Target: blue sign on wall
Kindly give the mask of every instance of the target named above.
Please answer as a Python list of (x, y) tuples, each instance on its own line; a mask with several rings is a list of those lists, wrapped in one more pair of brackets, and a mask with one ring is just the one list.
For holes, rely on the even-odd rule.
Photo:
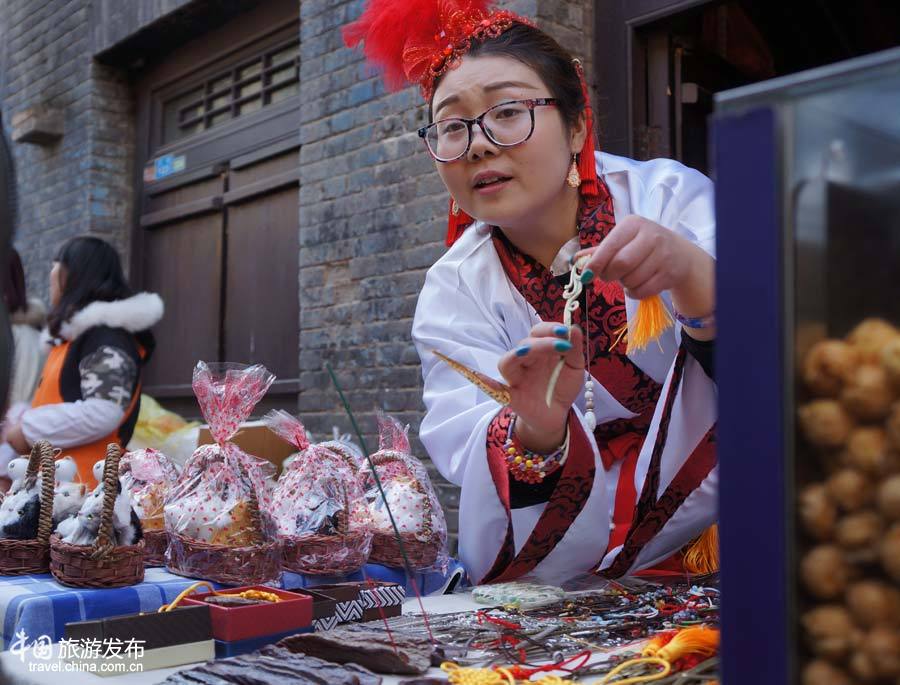
[(186, 157), (183, 155), (164, 155), (150, 162), (144, 170), (144, 178), (145, 182), (150, 182), (159, 180), (171, 175), (185, 170), (186, 166)]

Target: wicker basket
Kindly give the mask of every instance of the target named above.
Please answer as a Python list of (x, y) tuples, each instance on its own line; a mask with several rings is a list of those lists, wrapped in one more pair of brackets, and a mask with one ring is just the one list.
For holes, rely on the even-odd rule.
[(167, 570), (180, 575), (204, 579), (228, 585), (244, 585), (263, 584), (281, 576), (281, 562), (278, 541), (266, 541), (263, 522), (254, 488), (248, 487), (248, 500), (250, 517), (256, 544), (240, 547), (211, 544), (180, 535), (169, 530), (169, 543), (166, 555)]
[[(282, 567), (288, 571), (310, 575), (344, 576), (359, 570), (367, 561), (370, 548), (369, 532), (350, 532), (350, 502), (345, 490), (345, 509), (337, 515), (337, 535), (327, 535), (279, 536), (282, 549)], [(329, 443), (328, 449), (349, 467), (355, 480), (359, 470), (357, 464), (348, 452), (334, 444)]]
[[(372, 465), (376, 468), (381, 466), (396, 465), (409, 475), (415, 489), (424, 495), (425, 509), (423, 513), (424, 527), (422, 533), (401, 533), (400, 538), (412, 569), (424, 569), (434, 565), (443, 549), (444, 541), (440, 535), (433, 530), (432, 521), (433, 513), (431, 499), (423, 486), (411, 471), (407, 463), (399, 453), (383, 452), (372, 456)], [(395, 533), (377, 532), (373, 538), (370, 562), (393, 567), (403, 567), (403, 558), (399, 541)]]
[(54, 450), (47, 441), (38, 441), (32, 448), (27, 468), (23, 487), (30, 488), (34, 487), (40, 468), (41, 482), (41, 500), (37, 534), (37, 538), (24, 540), (0, 539), (0, 575), (21, 575), (48, 572), (50, 561), (49, 541), (53, 530), (52, 513), (53, 508), (55, 471), (54, 466)]
[(209, 544), (171, 533), (167, 558), (167, 570), (183, 576), (207, 579), (211, 581), (227, 585), (249, 585), (262, 584), (278, 577), (281, 569), (277, 542), (270, 542), (244, 547), (232, 547)]
[(108, 447), (103, 476), (104, 499), (97, 539), (93, 545), (74, 545), (63, 542), (58, 534), (50, 538), (50, 570), (56, 580), (62, 584), (75, 587), (107, 588), (129, 586), (142, 582), (144, 577), (144, 544), (143, 539), (134, 545), (118, 546), (114, 544), (113, 509), (118, 492), (118, 463), (121, 456), (121, 448), (113, 442)]
[(165, 555), (169, 540), (168, 535), (165, 530), (155, 530), (149, 531), (145, 530), (143, 533), (144, 549), (143, 557), (145, 566), (165, 566)]

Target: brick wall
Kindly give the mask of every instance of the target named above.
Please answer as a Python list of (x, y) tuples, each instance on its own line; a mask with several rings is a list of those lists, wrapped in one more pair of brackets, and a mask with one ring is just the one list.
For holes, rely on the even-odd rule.
[[(374, 409), (380, 406), (411, 424), (414, 435), (423, 414), (419, 360), (410, 338), (412, 318), (426, 269), (444, 253), (447, 195), (430, 159), (423, 149), (414, 129), (426, 122), (427, 112), (415, 88), (388, 95), (357, 54), (343, 47), (339, 27), (358, 16), (363, 3), (338, 0), (301, 0), (301, 193), (300, 197), (301, 385), (300, 409), (309, 428), (318, 434), (346, 421), (321, 364), (330, 359), (371, 442), (374, 438)], [(532, 18), (590, 64), (591, 0), (522, 0), (503, 4)], [(441, 483), (440, 493), (452, 530), (456, 529), (458, 493), (455, 487)]]
[(133, 119), (128, 84), (116, 70), (91, 61), (90, 0), (10, 0), (0, 5), (0, 17), (4, 38), (2, 44), (5, 78), (0, 96), (4, 122), (9, 128), (13, 115), (40, 105), (58, 108), (64, 113), (64, 135), (55, 143), (44, 146), (14, 142), (19, 188), (19, 227), (15, 243), (23, 257), (30, 293), (47, 299), (47, 276), (52, 258), (61, 243), (76, 234), (91, 233), (113, 241), (127, 259), (129, 227), (132, 215)]

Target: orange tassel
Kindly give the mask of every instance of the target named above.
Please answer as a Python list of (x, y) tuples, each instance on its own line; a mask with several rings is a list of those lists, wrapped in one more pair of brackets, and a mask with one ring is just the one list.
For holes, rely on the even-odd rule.
[(705, 658), (713, 656), (718, 650), (720, 639), (720, 634), (718, 630), (704, 626), (697, 626), (678, 631), (671, 640), (661, 648), (655, 649), (648, 645), (641, 654), (646, 657), (652, 656), (673, 663), (689, 655), (697, 655)]
[(463, 233), (466, 228), (474, 222), (473, 218), (459, 208), (455, 215), (452, 209), (453, 200), (451, 197), (448, 213), (448, 231), (445, 244), (449, 247), (453, 245)]
[(611, 351), (627, 334), (627, 352), (640, 351), (646, 348), (650, 343), (658, 340), (666, 330), (674, 325), (674, 320), (663, 300), (658, 294), (639, 301), (634, 316), (626, 324), (615, 332), (617, 336), (610, 348)]
[(642, 656), (647, 657), (653, 657), (666, 645), (674, 638), (678, 631), (666, 631), (657, 634), (645, 647), (642, 652)]
[(718, 528), (715, 524), (706, 529), (702, 535), (693, 542), (684, 554), (684, 567), (689, 573), (696, 574), (716, 573), (719, 569), (719, 537)]

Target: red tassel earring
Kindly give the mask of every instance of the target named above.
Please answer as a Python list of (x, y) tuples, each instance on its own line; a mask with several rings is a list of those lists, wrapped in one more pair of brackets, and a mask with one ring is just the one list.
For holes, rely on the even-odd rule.
[(575, 59), (574, 62), (580, 81), (585, 104), (586, 134), (584, 142), (577, 161), (577, 171), (581, 179), (580, 192), (583, 197), (598, 197), (600, 193), (599, 182), (596, 172), (595, 149), (595, 141), (593, 123), (593, 116), (590, 96), (584, 72), (580, 60)]

